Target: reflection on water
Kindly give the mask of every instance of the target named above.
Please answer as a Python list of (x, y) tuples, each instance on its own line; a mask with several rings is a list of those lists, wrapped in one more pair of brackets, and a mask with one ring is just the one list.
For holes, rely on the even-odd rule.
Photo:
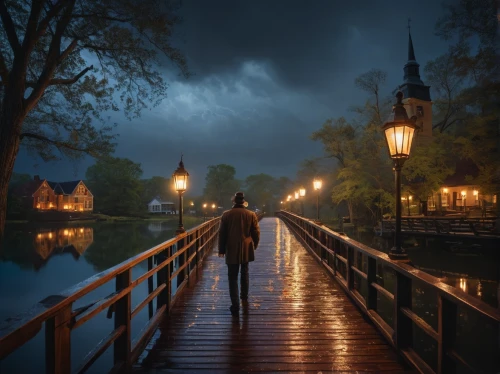
[(50, 257), (57, 254), (68, 253), (72, 254), (75, 259), (78, 259), (87, 249), (93, 243), (93, 228), (89, 227), (68, 227), (53, 230), (47, 229), (39, 229), (35, 234), (33, 244), (35, 250), (41, 259), (41, 263), (34, 263), (34, 267), (38, 270), (42, 266), (48, 261)]
[[(419, 269), (439, 278), (443, 282), (456, 288), (495, 307), (500, 307), (500, 262), (499, 253), (495, 245), (491, 245), (479, 242), (455, 242), (434, 238), (404, 237), (404, 246), (414, 266)], [(372, 247), (387, 253), (393, 244), (392, 240), (379, 237), (367, 232), (360, 234), (351, 233), (350, 237)]]
[[(162, 221), (111, 222), (70, 223), (18, 224), (11, 223), (6, 226), (5, 238), (0, 249), (0, 322), (30, 308), (39, 301), (50, 295), (54, 295), (90, 277), (175, 236), (176, 220)], [(33, 340), (0, 362), (0, 373), (38, 373), (44, 362), (44, 328)], [(72, 362), (76, 365), (81, 362), (87, 353), (114, 328), (113, 319), (107, 319), (106, 309), (81, 328), (72, 332), (72, 346), (77, 348), (72, 350)], [(109, 294), (115, 290), (114, 279), (83, 298), (74, 305), (78, 307)], [(101, 373), (109, 371), (113, 359), (112, 349), (108, 349), (88, 373)], [(148, 308), (143, 308), (132, 321), (132, 335), (136, 336), (148, 319)], [(132, 305), (138, 305), (148, 294), (148, 282), (143, 282), (132, 291)], [(132, 269), (132, 278), (136, 279), (147, 271), (147, 261), (140, 263)], [(199, 223), (198, 221), (187, 221), (186, 228), (188, 229)]]

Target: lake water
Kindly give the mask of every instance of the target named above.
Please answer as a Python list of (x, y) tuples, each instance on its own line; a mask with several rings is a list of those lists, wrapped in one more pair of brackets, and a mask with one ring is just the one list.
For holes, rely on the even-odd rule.
[[(7, 224), (5, 238), (0, 254), (0, 322), (25, 310), (49, 295), (57, 294), (65, 289), (160, 243), (172, 238), (175, 234), (178, 222), (174, 219), (166, 221), (104, 222), (42, 224), (44, 225), (22, 224)], [(113, 319), (106, 318), (107, 309), (81, 327), (72, 332), (72, 361), (74, 370), (89, 351), (113, 329)], [(0, 373), (43, 373), (44, 351), (43, 347), (44, 333), (43, 327), (41, 332), (31, 341), (0, 362)], [(78, 307), (113, 292), (115, 287), (114, 280), (81, 299), (74, 307)], [(108, 349), (94, 365), (90, 372), (100, 373), (110, 370), (112, 359), (112, 349)], [(148, 320), (148, 310), (146, 306), (132, 321), (132, 336), (136, 335)], [(144, 282), (132, 291), (132, 307), (136, 305), (147, 296), (147, 282)], [(147, 263), (143, 262), (132, 269), (133, 280), (147, 271)], [(199, 224), (202, 220), (195, 221), (191, 219), (186, 221), (186, 228)]]
[[(500, 242), (463, 239), (459, 241), (451, 239), (446, 239), (415, 237), (404, 237), (403, 245), (414, 266), (441, 279), (443, 282), (458, 288), (472, 296), (481, 300), (494, 307), (500, 307)], [(393, 240), (376, 236), (371, 232), (364, 232), (356, 233), (350, 232), (349, 236), (371, 247), (388, 253), (393, 244)]]

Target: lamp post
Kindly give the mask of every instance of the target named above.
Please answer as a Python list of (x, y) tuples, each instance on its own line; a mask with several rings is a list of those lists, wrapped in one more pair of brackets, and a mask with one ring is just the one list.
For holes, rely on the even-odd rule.
[(320, 190), (322, 187), (322, 181), (319, 179), (314, 179), (313, 184), (314, 190), (317, 191), (317, 219), (319, 222), (319, 196)]
[(301, 207), (301, 215), (304, 216), (304, 204), (303, 202), (306, 192), (305, 188), (301, 187), (299, 190), (300, 199)]
[(298, 202), (299, 198), (299, 193), (300, 192), (296, 191), (294, 193), (295, 200), (293, 200)]
[(207, 205), (205, 202), (203, 205), (203, 209), (204, 221), (206, 220), (206, 211)]
[(288, 195), (287, 198), (288, 203), (289, 201), (289, 207), (288, 207), (291, 212), (292, 210), (292, 206), (291, 208), (292, 202), (292, 195)]
[(217, 205), (213, 204), (212, 205), (213, 216), (215, 217), (215, 210), (216, 206)]
[(396, 221), (394, 247), (389, 251), (389, 257), (394, 260), (399, 260), (408, 261), (408, 255), (402, 247), (401, 228), (401, 170), (404, 163), (409, 157), (414, 134), (417, 127), (413, 118), (409, 119), (405, 108), (402, 102), (403, 96), (403, 92), (397, 92), (397, 102), (394, 106), (391, 114), (382, 129), (383, 129), (387, 143), (389, 154), (393, 161), (395, 176), (396, 200)]
[(181, 154), (181, 159), (178, 167), (175, 171), (172, 176), (174, 180), (174, 186), (179, 195), (179, 220), (178, 229), (176, 230), (176, 234), (181, 234), (185, 232), (183, 224), (183, 194), (187, 188), (187, 184), (189, 173), (185, 170)]

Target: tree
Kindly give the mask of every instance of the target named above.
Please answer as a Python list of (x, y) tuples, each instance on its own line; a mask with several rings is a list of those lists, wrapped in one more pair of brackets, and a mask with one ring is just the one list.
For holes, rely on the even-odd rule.
[(164, 200), (175, 201), (176, 197), (173, 190), (173, 187), (170, 182), (170, 179), (159, 176), (154, 176), (149, 179), (145, 179), (141, 180), (142, 190), (142, 199), (143, 205), (146, 205), (156, 197), (159, 197)]
[(235, 178), (236, 171), (233, 166), (225, 164), (220, 164), (216, 165), (212, 165), (208, 166), (208, 171), (205, 178), (206, 184), (205, 183), (204, 194), (205, 198), (216, 202), (220, 206), (225, 207), (230, 205), (231, 198), (240, 188), (240, 183)]
[[(460, 157), (472, 160), (479, 170), (479, 174), (472, 183), (481, 185), (482, 193), (496, 193), (500, 197), (500, 65), (497, 61), (500, 57), (500, 44), (498, 40), (498, 33), (497, 2), (493, 0), (480, 1), (476, 0), (463, 0), (446, 6), (446, 13), (436, 24), (437, 34), (447, 40), (459, 40), (450, 47), (452, 59), (451, 63), (454, 73), (464, 81), (459, 94), (466, 116), (454, 126), (449, 129), (456, 137), (454, 151)], [(444, 69), (440, 69), (439, 74), (445, 74)], [(500, 204), (497, 204), (498, 212), (500, 217)]]
[(88, 168), (86, 172), (86, 183), (93, 194), (94, 198), (94, 211), (106, 214), (131, 216), (142, 213), (146, 210), (141, 198), (142, 188), (140, 179), (142, 172), (140, 165), (126, 158), (119, 158), (107, 157), (97, 161), (96, 163)]
[(251, 175), (246, 178), (244, 182), (246, 193), (246, 198), (249, 202), (249, 206), (264, 210), (266, 207), (270, 209), (277, 193), (277, 184), (275, 178), (267, 174), (261, 173), (262, 174)]
[(406, 181), (408, 192), (421, 202), (424, 205), (422, 210), (424, 214), (427, 210), (426, 204), (429, 197), (442, 186), (446, 178), (454, 173), (455, 169), (453, 164), (451, 148), (452, 146), (452, 140), (449, 135), (437, 133), (433, 137), (432, 142), (412, 148), (412, 153), (409, 159), (405, 163), (403, 170), (403, 175)]
[(175, 13), (178, 2), (165, 0), (85, 0), (40, 0), (34, 1), (0, 0), (1, 31), (0, 36), (0, 170), (0, 235), (2, 235), (5, 222), (7, 189), (21, 142), (45, 160), (55, 159), (57, 149), (62, 155), (76, 158), (86, 153), (95, 156), (107, 155), (112, 151), (114, 135), (108, 118), (103, 118), (106, 112), (120, 110), (129, 118), (136, 116), (151, 102), (156, 105), (166, 94), (167, 85), (156, 67), (163, 60), (169, 60), (179, 67), (182, 74), (187, 75), (186, 61), (180, 52), (171, 45), (172, 32), (179, 19)]

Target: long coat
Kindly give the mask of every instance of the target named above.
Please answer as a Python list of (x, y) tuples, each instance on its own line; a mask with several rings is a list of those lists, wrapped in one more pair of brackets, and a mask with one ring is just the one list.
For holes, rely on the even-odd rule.
[(219, 231), (219, 254), (225, 254), (226, 264), (239, 264), (254, 261), (254, 252), (259, 243), (260, 237), (260, 230), (257, 217), (254, 212), (248, 210), (242, 205), (237, 205), (222, 214)]

